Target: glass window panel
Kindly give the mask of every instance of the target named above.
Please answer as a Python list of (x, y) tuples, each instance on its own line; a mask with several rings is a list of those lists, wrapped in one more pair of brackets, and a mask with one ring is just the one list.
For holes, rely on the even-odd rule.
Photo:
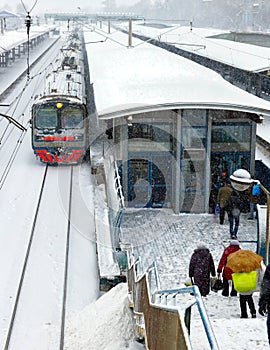
[(180, 169), (181, 173), (180, 196), (180, 211), (193, 212), (200, 212), (204, 211), (205, 181), (205, 169), (207, 137), (207, 110), (185, 110), (182, 115), (181, 132), (181, 154)]
[(185, 192), (184, 195), (181, 205), (181, 207), (180, 211), (185, 212), (200, 213), (204, 211), (204, 193), (196, 192)]
[[(133, 125), (128, 128), (129, 146), (129, 151), (135, 152), (138, 151), (147, 151), (152, 152), (164, 150), (172, 150), (172, 146), (173, 146), (172, 142), (173, 138), (171, 134), (171, 124), (145, 124), (133, 123)], [(141, 140), (135, 140), (139, 138)]]
[(183, 179), (182, 186), (182, 191), (187, 191), (191, 190), (195, 191), (198, 190), (200, 191), (204, 189), (204, 161), (188, 159), (186, 159), (181, 161), (181, 167), (182, 181)]
[(148, 179), (148, 172), (149, 174), (148, 166), (149, 164), (147, 159), (139, 158), (134, 158), (132, 156), (129, 162), (129, 173), (128, 196), (128, 201), (133, 203), (131, 205), (140, 205), (144, 206), (149, 200), (149, 189), (151, 188)]
[(206, 114), (206, 110), (196, 109), (194, 110), (183, 110), (183, 115), (182, 122), (184, 126), (206, 126), (206, 120), (207, 122)]
[(40, 108), (36, 110), (35, 127), (41, 129), (45, 129), (56, 128), (57, 126), (57, 110), (53, 107), (47, 106), (49, 107), (40, 107)]
[(158, 155), (152, 154), (152, 192), (153, 190), (152, 197), (152, 201), (157, 203), (158, 202), (163, 202), (166, 200), (167, 203), (171, 201), (171, 157), (169, 153), (162, 154)]
[(212, 151), (216, 152), (219, 151), (224, 151), (228, 152), (229, 151), (246, 152), (250, 150), (251, 132), (251, 125), (247, 124), (213, 124), (212, 129)]
[(205, 127), (201, 128), (195, 127), (184, 127), (182, 130), (182, 145), (186, 148), (205, 148), (206, 146), (206, 129)]
[(65, 107), (61, 112), (61, 126), (64, 128), (82, 128), (83, 126), (83, 112), (81, 109), (74, 107)]

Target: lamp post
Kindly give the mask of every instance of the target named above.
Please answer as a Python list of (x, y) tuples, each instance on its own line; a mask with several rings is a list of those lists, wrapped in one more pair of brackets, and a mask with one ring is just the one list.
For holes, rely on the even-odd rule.
[[(245, 191), (254, 181), (254, 179), (252, 179), (250, 174), (247, 170), (243, 169), (237, 169), (230, 177), (232, 187), (236, 189), (238, 191)], [(267, 203), (266, 224), (266, 241), (265, 243), (266, 247), (265, 256), (265, 260), (266, 264), (268, 264), (269, 256), (269, 236), (270, 214), (270, 195), (268, 190), (260, 183), (259, 182), (260, 188), (266, 195), (267, 197)]]

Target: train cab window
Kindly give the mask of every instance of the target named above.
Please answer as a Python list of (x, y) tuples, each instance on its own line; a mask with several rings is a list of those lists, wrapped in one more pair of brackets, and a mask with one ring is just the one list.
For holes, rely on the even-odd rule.
[(61, 119), (61, 126), (64, 128), (82, 128), (83, 126), (83, 112), (81, 109), (72, 107), (67, 107), (62, 110)]
[(56, 128), (57, 126), (57, 111), (52, 107), (44, 107), (42, 108), (41, 108), (36, 111), (35, 126), (36, 128), (40, 129), (44, 129)]

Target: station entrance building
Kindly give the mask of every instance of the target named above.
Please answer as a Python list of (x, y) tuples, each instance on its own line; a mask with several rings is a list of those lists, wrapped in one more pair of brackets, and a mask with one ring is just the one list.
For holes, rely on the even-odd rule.
[(138, 114), (120, 119), (112, 119), (115, 157), (118, 162), (124, 195), (127, 207), (173, 208), (176, 213), (183, 212), (197, 213), (208, 212), (222, 183), (224, 177), (229, 176), (238, 168), (244, 168), (253, 174), (254, 166), (256, 123), (260, 120), (257, 115), (243, 112), (207, 109), (174, 109)]
[(85, 42), (92, 42), (86, 48), (89, 64), (89, 68), (95, 99), (97, 122), (106, 121), (108, 137), (111, 141), (112, 148), (109, 156), (117, 166), (120, 175), (126, 208), (171, 208), (176, 213), (208, 213), (215, 200), (215, 196), (225, 176), (229, 177), (237, 168), (243, 168), (254, 174), (255, 160), (256, 124), (262, 122), (264, 116), (270, 116), (270, 102), (264, 100), (230, 84), (215, 72), (189, 60), (147, 43), (116, 30), (108, 36), (107, 40), (100, 40), (101, 31), (94, 26), (92, 31), (85, 32)]

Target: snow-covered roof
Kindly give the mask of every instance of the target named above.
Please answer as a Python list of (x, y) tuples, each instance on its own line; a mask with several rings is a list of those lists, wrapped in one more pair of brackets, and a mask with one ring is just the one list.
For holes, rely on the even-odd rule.
[(182, 108), (203, 108), (241, 111), (265, 115), (270, 115), (270, 103), (246, 92), (224, 80), (221, 76), (213, 71), (191, 61), (136, 39), (132, 38), (132, 47), (128, 47), (128, 36), (117, 31), (107, 35), (104, 31), (97, 30), (100, 34), (94, 31), (85, 32), (85, 39), (89, 62), (91, 81), (94, 87), (96, 108), (99, 118), (105, 119), (151, 111)]
[(270, 48), (244, 43), (237, 42), (223, 39), (211, 38), (213, 36), (229, 33), (228, 31), (200, 28), (192, 28), (185, 26), (173, 25), (162, 29), (162, 30), (155, 27), (143, 25), (136, 22), (133, 26), (134, 33), (143, 35), (157, 39), (164, 42), (169, 43), (184, 50), (198, 54), (229, 65), (235, 67), (249, 71), (256, 72), (266, 71), (270, 69)]
[[(11, 49), (27, 41), (27, 32), (26, 28), (22, 28), (16, 31), (8, 31), (4, 33), (4, 34), (0, 36), (0, 53), (4, 53), (3, 52)], [(52, 30), (57, 26), (53, 25), (48, 25), (46, 26), (31, 26), (29, 37), (32, 39), (44, 33), (48, 32)]]
[(18, 15), (9, 11), (5, 10), (1, 10), (0, 13), (0, 17), (6, 18), (15, 17), (19, 17)]

